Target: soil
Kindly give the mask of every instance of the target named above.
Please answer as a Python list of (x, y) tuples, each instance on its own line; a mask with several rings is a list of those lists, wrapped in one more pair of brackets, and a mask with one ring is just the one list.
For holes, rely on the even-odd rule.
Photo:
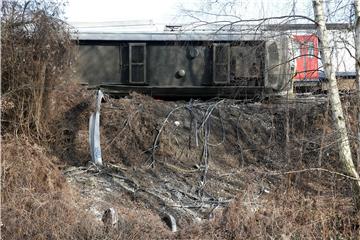
[[(63, 100), (61, 105), (52, 107), (51, 118), (53, 122), (51, 131), (55, 136), (45, 147), (65, 180), (66, 189), (71, 189), (74, 199), (73, 206), (91, 219), (99, 239), (120, 237), (132, 240), (144, 235), (146, 239), (181, 238), (205, 239), (265, 238), (269, 236), (286, 239), (292, 237), (319, 238), (337, 236), (354, 237), (359, 236), (359, 216), (353, 214), (351, 181), (343, 175), (338, 160), (335, 137), (331, 124), (331, 113), (325, 96), (310, 96), (289, 100), (275, 99), (258, 102), (224, 99), (177, 101), (165, 101), (134, 93), (126, 97), (117, 99), (106, 96), (101, 105), (101, 144), (104, 166), (96, 166), (90, 162), (88, 142), (88, 124), (90, 113), (94, 111), (95, 92), (73, 86), (55, 93), (54, 97)], [(112, 231), (99, 234), (98, 228), (103, 229), (102, 218), (105, 209), (115, 208), (120, 220)], [(178, 232), (172, 233), (164, 220), (170, 215), (176, 219)], [(344, 99), (347, 112), (352, 113), (354, 107), (349, 99)], [(354, 118), (349, 114), (348, 120), (350, 131), (354, 131)], [(358, 146), (352, 140), (353, 150)]]
[[(336, 145), (331, 144), (331, 129), (325, 129), (321, 126), (325, 118), (329, 122), (327, 100), (323, 97), (299, 99), (284, 103), (278, 100), (261, 103), (231, 100), (217, 100), (203, 101), (199, 100), (181, 101), (168, 101), (156, 100), (151, 97), (133, 93), (129, 97), (117, 99), (106, 98), (101, 107), (101, 140), (103, 160), (106, 166), (92, 173), (82, 172), (84, 180), (90, 178), (98, 188), (88, 190), (110, 206), (134, 208), (134, 202), (141, 208), (150, 209), (159, 216), (167, 213), (174, 216), (180, 229), (196, 221), (209, 219), (214, 209), (225, 207), (239, 194), (249, 190), (248, 186), (252, 186), (251, 191), (259, 197), (276, 189), (284, 183), (284, 176), (279, 173), (297, 169), (324, 167), (335, 171), (339, 167), (336, 161)], [(314, 194), (329, 189), (339, 188), (345, 195), (349, 196), (348, 189), (341, 182), (330, 183), (325, 181), (315, 182), (317, 172), (286, 176), (305, 192)], [(81, 113), (74, 144), (76, 150), (88, 158), (83, 159), (82, 165), (89, 161), (87, 142), (87, 120), (82, 114), (89, 114), (87, 110)], [(102, 212), (105, 207), (96, 206), (96, 200), (92, 208)], [(288, 142), (286, 142), (286, 116), (288, 116)], [(319, 161), (320, 148), (325, 159)], [(80, 183), (81, 189), (88, 189), (88, 185)], [(72, 183), (77, 183), (71, 176), (79, 176), (70, 174)], [(285, 152), (288, 147), (288, 154), (288, 160)], [(157, 143), (153, 142), (159, 134)], [(118, 202), (119, 194), (123, 200)]]

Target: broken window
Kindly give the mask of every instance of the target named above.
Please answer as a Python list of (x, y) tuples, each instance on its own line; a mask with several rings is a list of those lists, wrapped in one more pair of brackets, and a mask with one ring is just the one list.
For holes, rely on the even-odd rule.
[(229, 83), (230, 77), (230, 44), (214, 44), (213, 47), (213, 82), (215, 83), (224, 84)]
[(138, 83), (136, 84), (145, 83), (146, 81), (146, 44), (144, 43), (130, 43), (129, 46), (129, 82), (132, 83)]

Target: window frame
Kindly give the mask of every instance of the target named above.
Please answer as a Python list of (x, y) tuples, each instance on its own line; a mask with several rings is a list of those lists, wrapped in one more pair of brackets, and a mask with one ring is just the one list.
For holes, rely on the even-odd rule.
[[(230, 43), (213, 43), (213, 83), (218, 84), (226, 84), (230, 83)], [(217, 62), (216, 52), (217, 47), (226, 47), (227, 49), (227, 58), (225, 63), (221, 63)], [(217, 66), (227, 66), (226, 76), (227, 75), (226, 81), (218, 81), (216, 76), (216, 72)]]
[(315, 56), (315, 48), (314, 43), (315, 42), (310, 41), (306, 42), (307, 48), (307, 53), (309, 58), (314, 58)]
[[(146, 43), (129, 43), (129, 83), (134, 84), (144, 84), (147, 82), (146, 75), (146, 65), (147, 67), (146, 59), (147, 55), (146, 50)], [(144, 52), (143, 57), (143, 62), (137, 63), (139, 62), (135, 63), (131, 60), (133, 59), (132, 52), (133, 47), (140, 47), (138, 46), (143, 47)], [(132, 70), (133, 66), (143, 66), (143, 74), (144, 74), (142, 82), (138, 81), (133, 81)]]

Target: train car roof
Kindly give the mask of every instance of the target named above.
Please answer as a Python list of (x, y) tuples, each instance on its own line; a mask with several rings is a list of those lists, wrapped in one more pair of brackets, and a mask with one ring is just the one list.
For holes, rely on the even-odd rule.
[[(286, 32), (291, 31), (306, 33), (313, 32), (317, 27), (313, 24), (285, 24), (279, 25), (271, 24), (259, 26), (251, 25), (230, 25), (226, 26), (214, 25), (208, 26), (204, 28), (188, 29), (185, 28), (181, 25), (166, 25), (164, 30), (160, 31), (153, 25), (140, 25), (142, 26), (141, 30), (137, 30), (136, 26), (130, 25), (117, 25), (113, 23), (108, 24), (100, 23), (101, 24), (79, 25), (80, 24), (74, 25), (74, 30), (73, 37), (75, 40), (86, 41), (251, 41), (264, 40), (287, 34)], [(336, 23), (334, 24), (327, 24), (328, 30), (345, 30), (350, 28), (349, 24)]]
[(74, 34), (74, 38), (79, 40), (86, 41), (250, 41), (263, 40), (265, 39), (264, 35), (256, 34), (225, 33), (217, 33), (211, 32), (207, 33), (201, 32), (190, 32), (192, 33), (184, 32), (120, 32), (78, 32), (80, 33)]

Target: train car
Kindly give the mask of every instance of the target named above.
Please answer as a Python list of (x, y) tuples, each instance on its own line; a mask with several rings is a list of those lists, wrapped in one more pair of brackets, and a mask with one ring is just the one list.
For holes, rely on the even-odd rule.
[(308, 35), (294, 35), (293, 38), (295, 61), (294, 81), (318, 80), (319, 78), (319, 60), (318, 56), (319, 54), (318, 43), (318, 39), (316, 35), (312, 34)]
[[(103, 31), (108, 26), (101, 25), (101, 31), (79, 31), (76, 37), (79, 44), (79, 56), (76, 66), (76, 80), (88, 84), (89, 88), (100, 88), (109, 93), (120, 95), (124, 95), (132, 91), (137, 91), (155, 96), (224, 97), (247, 97), (269, 95), (285, 95), (292, 94), (293, 87), (304, 87), (322, 86), (325, 81), (319, 56), (318, 40), (315, 34), (317, 27), (313, 24), (299, 24), (263, 25), (259, 31), (253, 31), (259, 26), (233, 26), (223, 31), (219, 31), (220, 26), (214, 26), (213, 30), (182, 31), (181, 26), (174, 26), (166, 31)], [(353, 78), (354, 63), (349, 53), (349, 49), (341, 39), (346, 39), (351, 42), (348, 24), (326, 24), (331, 36), (333, 59), (337, 74), (341, 78)]]
[[(318, 39), (314, 31), (313, 26), (310, 25), (300, 28), (302, 31), (292, 35), (292, 52), (294, 56), (292, 65), (294, 69), (294, 88), (301, 91), (327, 90), (328, 86), (328, 82), (325, 76), (322, 65), (320, 56)], [(345, 24), (328, 24), (327, 26), (329, 30), (331, 54), (333, 66), (338, 83), (339, 90), (348, 90), (355, 89), (355, 62), (352, 56), (354, 55), (353, 38), (349, 26)]]
[(136, 91), (156, 96), (179, 97), (250, 97), (268, 95), (285, 95), (292, 91), (292, 74), (289, 60), (289, 38), (285, 36), (270, 39), (260, 35), (225, 32), (210, 33), (202, 32), (177, 32), (169, 31), (167, 32), (141, 32), (113, 33), (82, 32), (78, 35), (79, 49), (79, 55), (76, 67), (76, 74), (78, 80), (87, 84), (91, 88), (100, 88), (111, 94), (124, 95), (132, 91)]

